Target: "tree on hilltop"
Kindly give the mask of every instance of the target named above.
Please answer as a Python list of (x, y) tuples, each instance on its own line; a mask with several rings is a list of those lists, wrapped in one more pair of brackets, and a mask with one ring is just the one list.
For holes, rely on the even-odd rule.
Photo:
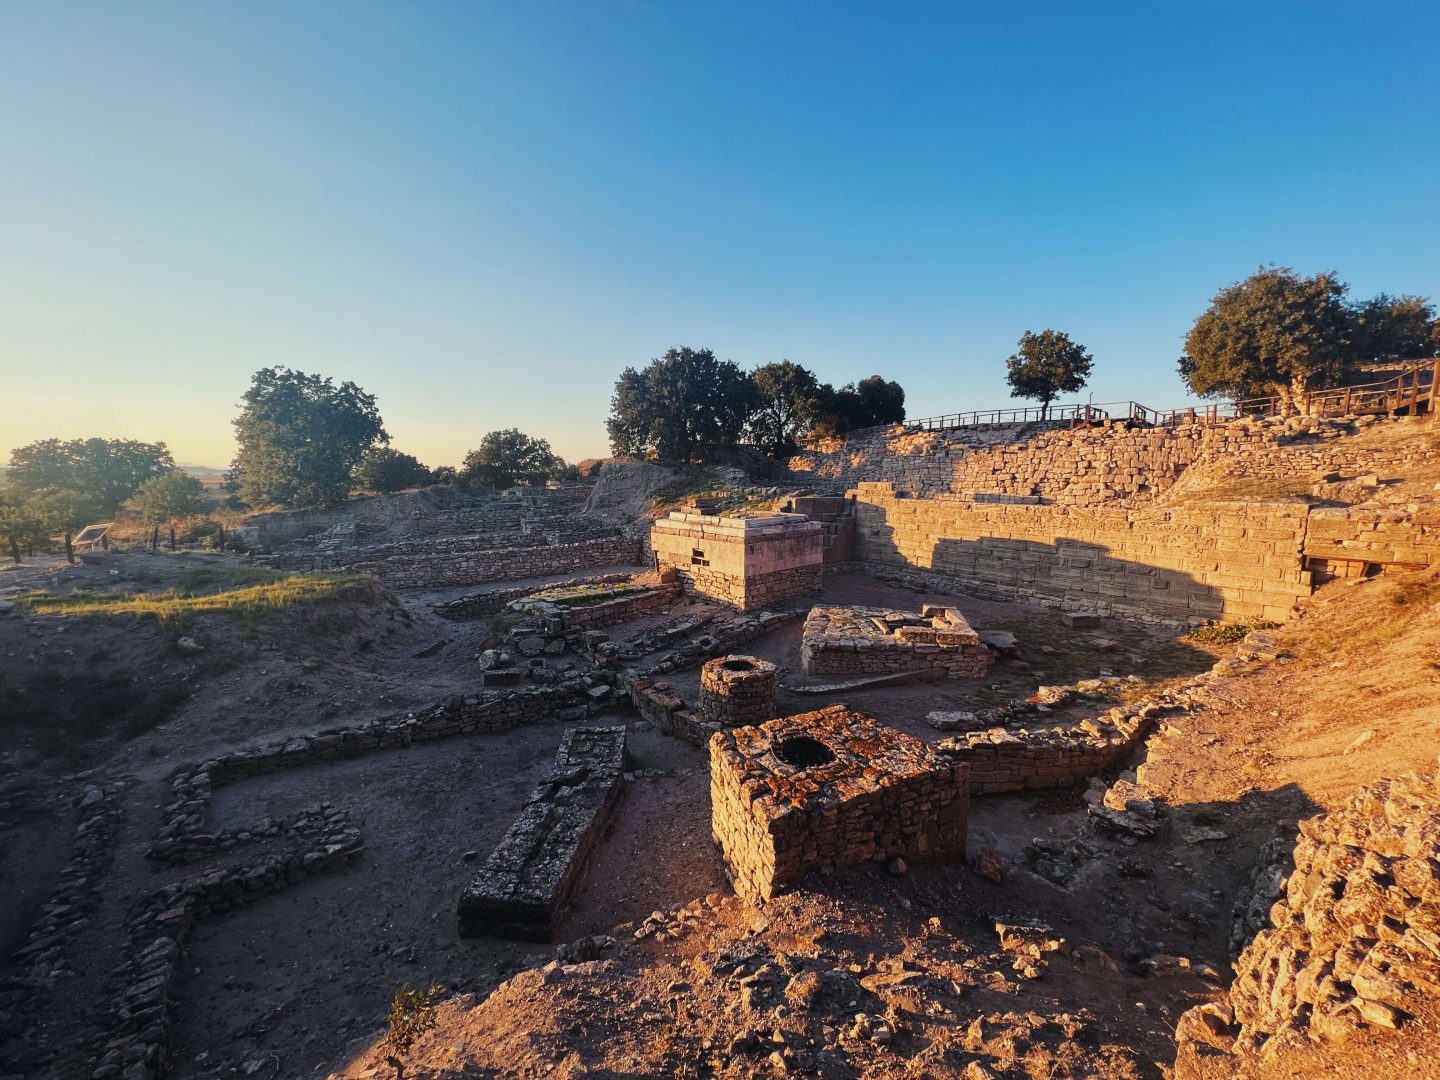
[(419, 487), (431, 482), (432, 472), (412, 455), (403, 453), (389, 447), (372, 447), (365, 451), (355, 469), (354, 476), (356, 483), (365, 490), (382, 494), (390, 494), (411, 488)]
[(169, 526), (169, 547), (173, 552), (176, 548), (176, 522), (200, 515), (205, 506), (204, 489), (201, 481), (178, 468), (151, 479), (142, 484), (136, 496), (136, 504), (143, 520), (152, 526), (151, 543), (152, 553), (158, 546), (159, 527), (164, 524)]
[(564, 461), (552, 452), (548, 441), (530, 436), (513, 428), (488, 433), (482, 439), (479, 447), (466, 454), (459, 472), (459, 479), (465, 484), (491, 484), (506, 488), (516, 483), (536, 483), (559, 476), (565, 467)]
[(1007, 359), (1007, 380), (1013, 397), (1040, 401), (1042, 419), (1048, 417), (1049, 406), (1060, 394), (1077, 392), (1086, 385), (1093, 366), (1093, 356), (1065, 333), (1046, 328), (1039, 335), (1027, 330), (1018, 342), (1018, 351)]
[(368, 448), (389, 442), (374, 397), (349, 380), (336, 386), (331, 380), (280, 366), (256, 371), (234, 424), (239, 447), (230, 475), (245, 502), (251, 505), (328, 506), (343, 502), (353, 486), (353, 471)]
[(0, 537), (4, 538), (14, 563), (19, 564), (22, 560), (21, 548), (32, 550), (36, 544), (42, 544), (49, 539), (36, 507), (21, 491), (12, 488), (0, 489)]
[(614, 455), (686, 462), (701, 460), (716, 450), (736, 446), (754, 410), (755, 382), (733, 362), (718, 360), (710, 349), (672, 348), (641, 371), (627, 367), (617, 382), (607, 426)]
[(905, 418), (905, 392), (898, 382), (885, 380), (881, 375), (873, 375), (855, 383), (846, 384), (837, 390), (825, 383), (820, 386), (811, 429), (812, 434), (828, 437), (845, 435), (850, 431), (873, 426), (901, 423)]
[(749, 419), (748, 429), (753, 442), (771, 456), (779, 457), (794, 452), (795, 440), (812, 426), (822, 403), (822, 386), (810, 370), (786, 360), (757, 367), (750, 375), (755, 385), (755, 409)]
[(46, 491), (67, 491), (76, 495), (80, 505), (87, 506), (96, 518), (112, 516), (147, 480), (174, 468), (174, 462), (164, 443), (146, 443), (134, 440), (97, 438), (66, 440), (52, 438), (31, 443), (12, 451), (6, 484), (23, 495)]
[(1219, 291), (1188, 332), (1178, 370), (1192, 390), (1200, 396), (1243, 398), (1273, 393), (1291, 409), (1307, 390), (1337, 382), (1351, 361), (1352, 314), (1344, 299), (1349, 287), (1329, 271), (1305, 278), (1286, 267), (1268, 267)]
[(1393, 297), (1381, 292), (1376, 297), (1352, 307), (1351, 350), (1356, 362), (1396, 362), (1440, 355), (1440, 325), (1434, 306), (1425, 297), (1405, 296)]
[(103, 516), (101, 505), (92, 497), (73, 490), (61, 488), (47, 488), (35, 493), (29, 504), (48, 536), (61, 535), (67, 561), (72, 564), (76, 562), (73, 545), (74, 535)]

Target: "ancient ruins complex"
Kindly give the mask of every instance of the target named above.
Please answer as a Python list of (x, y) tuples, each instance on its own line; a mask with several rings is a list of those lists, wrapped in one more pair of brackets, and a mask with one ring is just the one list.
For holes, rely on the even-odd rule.
[[(937, 941), (979, 911), (1024, 906), (1032, 921), (998, 920), (1006, 967), (984, 978), (1010, 995), (1065, 950), (1032, 912), (1054, 901), (1117, 920), (1105, 962), (1164, 968), (1172, 938), (1210, 954), (1162, 1004), (1176, 1016), (1218, 992), (1193, 973), (1223, 965), (1232, 909), (1260, 909), (1268, 926), (1246, 922), (1233, 986), (1180, 1022), (1181, 1065), (1198, 1070), (1264, 1056), (1267, 1048), (1416, 1029), (1436, 996), (1440, 849), (1433, 776), (1374, 783), (1345, 810), (1296, 825), (1307, 810), (1248, 810), (1273, 830), (1284, 896), (1250, 887), (1259, 845), (1224, 831), (1245, 795), (1191, 807), (1174, 746), (1224, 747), (1204, 725), (1212, 681), (1289, 660), (1261, 623), (1286, 623), (1326, 581), (1385, 582), (1440, 564), (1440, 447), (1426, 421), (1399, 418), (1066, 428), (1060, 425), (860, 432), (757, 467), (722, 513), (637, 503), (632, 486), (661, 466), (608, 462), (596, 481), (475, 499), (443, 491), (363, 501), (342, 512), (266, 516), (253, 529), (261, 566), (372, 575), (370, 607), (325, 609), (283, 645), (203, 626), (163, 640), (164, 662), (185, 671), (180, 701), (222, 676), (244, 687), (183, 737), (158, 737), (119, 774), (87, 773), (73, 795), (73, 854), (31, 893), (1, 1001), (11, 1053), (25, 1034), (24, 1077), (202, 1077), (197, 1050), (240, 995), (208, 1005), (211, 975), (241, 965), (227, 927), (245, 926), (245, 949), (269, 938), (244, 913), (262, 901), (324, 912), (282, 946), (322, 954), (364, 940), (353, 981), (383, 990), (456, 971), (477, 995), (536, 959), (519, 940), (562, 946), (534, 986), (601, 977), (638, 940), (655, 956), (702, 919), (681, 915), (703, 896), (710, 919), (733, 901), (756, 926), (815, 890), (842, 908), (851, 887), (872, 897), (903, 882), (914, 941)], [(958, 972), (923, 977), (900, 960), (873, 971), (862, 950), (821, 969), (822, 942), (766, 959), (740, 948), (705, 952), (700, 966), (744, 997), (737, 1013), (766, 1040), (818, 1000), (843, 1003), (848, 1044), (887, 1047), (903, 1042), (895, 988), (933, 995), (905, 1024), (975, 1008)], [(302, 1022), (246, 1014), (224, 1068), (243, 1073), (274, 1024), (300, 1046), (337, 1017), (323, 1011)], [(1214, 620), (1248, 625), (1208, 652), (1180, 633)], [(289, 1058), (278, 1075), (305, 1075), (339, 1057), (331, 1044)], [(25, 824), (57, 801), (39, 790), (0, 803)], [(1166, 877), (1203, 843), (1195, 862), (1224, 866), (1181, 890)], [(812, 1050), (783, 1037), (768, 1068), (788, 1070)], [(294, 974), (297, 997), (352, 971)], [(62, 1040), (49, 1019), (62, 1009), (85, 1034)], [(109, 553), (96, 573), (126, 573), (125, 553)], [(674, 1025), (690, 989), (656, 1013)], [(740, 1039), (720, 1048), (739, 1061), (755, 1049)], [(1151, 894), (1171, 905), (1141, 927)], [(1159, 990), (1123, 983), (1124, 1003)], [(1126, 901), (1097, 901), (1097, 880)], [(762, 1010), (765, 979), (780, 983)]]

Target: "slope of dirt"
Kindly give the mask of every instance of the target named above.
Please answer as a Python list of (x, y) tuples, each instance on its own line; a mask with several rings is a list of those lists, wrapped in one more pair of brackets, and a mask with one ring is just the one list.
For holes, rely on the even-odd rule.
[[(1086, 827), (1079, 793), (1009, 798), (1029, 805), (1030, 836), (986, 830), (996, 801), (976, 799), (970, 835), (996, 844), (1009, 869), (1002, 884), (992, 884), (964, 864), (916, 867), (895, 875), (878, 866), (809, 880), (761, 909), (709, 887), (710, 873), (697, 866), (696, 898), (559, 950), (558, 959), (518, 975), (484, 999), (462, 994), (441, 1004), (436, 1029), (418, 1039), (406, 1075), (436, 1078), (520, 1076), (762, 1076), (1159, 1077), (1172, 1072), (1175, 1019), (1189, 1006), (1219, 997), (1248, 910), (1276, 852), (1293, 846), (1299, 820), (1340, 803), (1362, 783), (1434, 765), (1440, 715), (1440, 578), (1429, 574), (1326, 587), (1258, 659), (1253, 646), (1174, 687), (1186, 706), (1166, 719), (1127, 775), (1156, 806), (1158, 826), (1149, 838), (1117, 837)], [(1318, 1064), (1332, 1075), (1361, 1077), (1379, 1064), (1392, 1075), (1433, 1075), (1434, 1033), (1402, 1030), (1396, 1037), (1365, 1030)], [(677, 829), (654, 831), (651, 846), (623, 837), (639, 880), (674, 859)], [(371, 1047), (335, 1067), (340, 1078), (391, 1075), (379, 1031)], [(1044, 924), (1029, 936), (1041, 949), (1029, 955), (996, 925)], [(573, 928), (592, 931), (601, 924), (593, 908)], [(690, 842), (707, 842), (697, 821)]]

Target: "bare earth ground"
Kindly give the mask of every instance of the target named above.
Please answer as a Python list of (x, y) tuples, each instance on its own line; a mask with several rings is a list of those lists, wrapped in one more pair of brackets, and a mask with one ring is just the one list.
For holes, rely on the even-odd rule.
[[(178, 1077), (389, 1075), (371, 1047), (396, 987), (439, 982), (457, 996), (441, 1008), (441, 1027), (417, 1046), (411, 1076), (662, 1075), (956, 1075), (973, 1063), (1002, 1076), (1162, 1076), (1173, 1058), (1172, 1027), (1180, 1011), (1216, 992), (1199, 974), (1147, 975), (1143, 960), (1178, 954), (1226, 970), (1231, 906), (1247, 887), (1261, 844), (1369, 779), (1432, 763), (1440, 730), (1434, 661), (1440, 630), (1373, 584), (1325, 589), (1291, 632), (1297, 658), (1214, 681), (1150, 743), (1147, 765), (1172, 807), (1162, 836), (1135, 844), (1084, 833), (1089, 848), (1063, 885), (1034, 872), (1034, 837), (1071, 844), (1084, 818), (1078, 792), (974, 800), (970, 844), (997, 846), (1010, 871), (997, 887), (962, 865), (915, 867), (898, 877), (873, 869), (816, 881), (757, 912), (731, 897), (710, 837), (707, 762), (702, 751), (645, 729), (632, 734), (632, 768), (663, 771), (630, 783), (558, 940), (615, 932), (621, 943), (593, 964), (523, 975), (484, 999), (505, 978), (550, 959), (544, 948), (455, 936), (454, 904), (463, 880), (499, 837), (559, 742), (562, 725), (545, 724), (282, 773), (219, 789), (212, 810), (217, 825), (239, 824), (326, 801), (352, 812), (367, 845), (357, 863), (200, 926), (191, 941), (173, 999)], [(128, 739), (81, 731), (59, 745), (42, 730), (9, 726), (5, 770), (61, 776), (80, 766), (134, 777), (105, 895), (62, 980), (51, 1033), (82, 1038), (100, 1005), (123, 918), (140, 894), (211, 864), (156, 871), (140, 857), (155, 835), (174, 766), (275, 734), (393, 714), (468, 689), (486, 623), (444, 623), (428, 611), (435, 594), (361, 607), (283, 613), (249, 639), (220, 616), (188, 628), (206, 644), (198, 656), (175, 653), (176, 629), (145, 623), (31, 617), (0, 619), (0, 676), (14, 686), (47, 671), (52, 684), (135, 676), (130, 695), (156, 704), (153, 728), (136, 719)], [(929, 740), (940, 736), (922, 723), (930, 709), (972, 708), (1107, 671), (1159, 680), (1207, 670), (1215, 656), (1160, 631), (1109, 621), (1100, 633), (1120, 644), (1104, 654), (1052, 614), (1011, 605), (909, 593), (854, 574), (828, 578), (825, 600), (913, 608), (924, 602), (956, 603), (976, 627), (1013, 629), (1023, 648), (979, 684), (917, 684), (853, 694), (853, 705)], [(8, 957), (66, 857), (74, 818), (61, 800), (4, 828), (0, 922)], [(1018, 974), (996, 938), (995, 921), (1041, 920), (1067, 941), (1033, 981)], [(176, 557), (122, 556), (103, 566), (44, 571), (62, 586), (117, 587), (109, 569), (156, 588), (178, 573)], [(781, 682), (798, 681), (798, 623), (747, 647), (792, 669)], [(781, 693), (781, 712), (819, 708), (833, 697)], [(78, 1049), (41, 1076), (77, 1076)], [(694, 701), (694, 671), (669, 677), (684, 698)], [(632, 935), (654, 911), (665, 914), (661, 934)], [(1384, 641), (1365, 638), (1380, 623), (1403, 627)], [(428, 660), (412, 654), (441, 638), (450, 643)], [(249, 860), (266, 840), (219, 859)], [(610, 630), (618, 640), (659, 620)], [(1224, 839), (1192, 839), (1196, 827), (1223, 833)]]

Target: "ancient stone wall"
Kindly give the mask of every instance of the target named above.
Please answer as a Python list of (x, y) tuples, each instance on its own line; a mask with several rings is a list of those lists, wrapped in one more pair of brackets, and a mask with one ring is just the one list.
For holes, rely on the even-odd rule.
[(1220, 617), (1236, 619), (1285, 619), (1295, 601), (1311, 592), (1311, 580), (1299, 563), (1309, 508), (1300, 503), (1219, 503), (1146, 510), (1025, 505), (979, 505), (955, 497), (901, 498), (890, 484), (861, 484), (857, 489), (857, 557), (871, 566), (929, 572), (980, 596), (1041, 601), (1052, 605), (1180, 623)]
[[(877, 674), (910, 671), (929, 671), (952, 678), (973, 678), (983, 676), (993, 663), (993, 656), (957, 610), (942, 608), (926, 609), (934, 617), (923, 621), (908, 613), (877, 608), (816, 606), (808, 613), (801, 638), (801, 665), (806, 674)], [(891, 632), (888, 624), (899, 621), (919, 623), (926, 620), (934, 625), (903, 625)]]
[[(844, 439), (814, 441), (785, 463), (784, 480), (836, 494), (863, 482), (890, 482), (919, 496), (945, 495), (1033, 497), (1059, 505), (1144, 505), (1164, 495), (1193, 468), (1228, 478), (1267, 481), (1310, 481), (1330, 472), (1391, 473), (1413, 468), (1417, 461), (1440, 460), (1440, 451), (1415, 441), (1391, 445), (1360, 444), (1348, 436), (1356, 429), (1342, 422), (1301, 419), (1240, 421), (1219, 425), (1190, 424), (1166, 429), (1104, 427), (1071, 429), (1055, 424), (997, 425), (940, 432), (907, 431), (902, 427), (864, 429)], [(1408, 418), (1376, 423), (1407, 424)]]
[(758, 724), (775, 717), (777, 665), (752, 656), (729, 655), (708, 661), (701, 667), (699, 700), (701, 712), (707, 719), (723, 728)]
[[(434, 605), (433, 610), (442, 617), (454, 620), (478, 619), (491, 617), (503, 611), (514, 601), (523, 599), (534, 594), (536, 590), (534, 584), (515, 588), (499, 589), (467, 595)], [(620, 584), (630, 581), (633, 575), (628, 573), (613, 573), (574, 578), (549, 585), (545, 588), (555, 588)]]
[(716, 733), (711, 740), (712, 834), (722, 848), (737, 894), (756, 901), (768, 900), (787, 883), (807, 873), (896, 858), (915, 860), (964, 856), (968, 816), (966, 766), (944, 760), (917, 739), (881, 725), (841, 704), (814, 712)]
[(271, 564), (282, 568), (308, 570), (337, 570), (374, 574), (391, 587), (439, 587), (473, 585), (494, 581), (524, 579), (578, 571), (608, 565), (640, 565), (642, 558), (639, 538), (612, 537), (567, 544), (496, 548), (477, 548), (475, 538), (439, 539), (392, 545), (370, 551), (339, 552), (327, 555), (277, 557)]
[(1072, 726), (1011, 731), (1000, 728), (963, 734), (939, 743), (936, 749), (952, 760), (968, 767), (971, 794), (986, 794), (1065, 787), (1080, 782), (1127, 758), (1149, 731), (1163, 707), (1151, 702), (1115, 710)]
[(650, 544), (658, 568), (675, 570), (687, 593), (714, 599), (746, 611), (763, 609), (819, 590), (823, 568), (822, 526), (796, 514), (775, 514), (750, 518), (733, 518), (694, 513), (675, 513), (656, 521), (650, 531)]
[(457, 906), (461, 936), (488, 933), (531, 940), (548, 940), (586, 866), (623, 785), (626, 749), (626, 729), (619, 726), (571, 729), (566, 732), (551, 769), (538, 784), (502, 840), (461, 896)]
[(1417, 507), (1409, 510), (1378, 510), (1359, 508), (1314, 508), (1309, 515), (1303, 551), (1306, 569), (1311, 571), (1317, 584), (1329, 579), (1361, 577), (1389, 568), (1420, 568), (1440, 563), (1440, 507)]
[[(1284, 1061), (1315, 1066), (1340, 1060), (1336, 1048), (1363, 1030), (1403, 1039), (1408, 1031), (1431, 1044), (1440, 1013), (1440, 794), (1436, 774), (1408, 775), (1364, 788), (1339, 811), (1301, 822), (1291, 873), (1281, 899), (1271, 907), (1272, 928), (1260, 931), (1236, 962), (1236, 977), (1225, 1001), (1199, 1006), (1183, 1015), (1177, 1028), (1177, 1078), (1255, 1074), (1256, 1063)], [(1433, 1075), (1412, 1055), (1416, 1075)]]

